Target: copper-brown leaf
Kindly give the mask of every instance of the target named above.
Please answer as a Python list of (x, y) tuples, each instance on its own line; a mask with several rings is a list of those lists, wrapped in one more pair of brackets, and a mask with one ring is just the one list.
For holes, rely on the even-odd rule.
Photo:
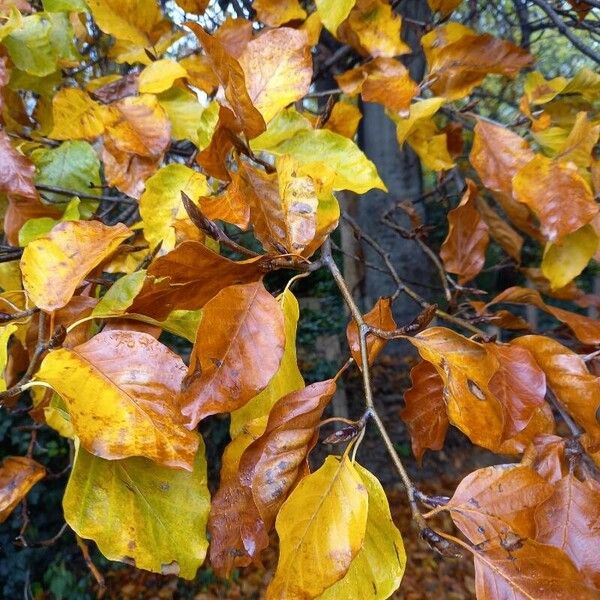
[(224, 288), (228, 286), (256, 281), (262, 277), (265, 271), (261, 267), (261, 258), (253, 258), (237, 262), (220, 255), (199, 242), (187, 241), (180, 244), (172, 251), (156, 259), (149, 267), (147, 281), (129, 309), (130, 313), (142, 313), (160, 320), (166, 318), (172, 310), (198, 310)]
[(440, 255), (447, 271), (458, 275), (460, 285), (464, 284), (473, 279), (481, 270), (485, 262), (485, 255), (489, 241), (488, 227), (476, 207), (476, 202), (478, 191), (476, 185), (472, 180), (468, 180), (466, 190), (458, 206), (448, 213), (449, 232), (441, 248)]
[[(396, 324), (393, 317), (392, 310), (392, 300), (388, 296), (377, 300), (376, 304), (369, 312), (364, 315), (364, 319), (365, 323), (373, 327), (386, 331), (392, 331), (396, 329)], [(358, 367), (362, 370), (362, 365), (358, 326), (353, 318), (348, 325), (346, 331), (346, 335), (351, 354)], [(368, 364), (371, 366), (379, 354), (384, 348), (387, 342), (386, 340), (369, 332), (366, 337)]]
[(488, 228), (490, 235), (496, 242), (507, 254), (518, 262), (521, 260), (521, 251), (524, 241), (522, 236), (511, 226), (509, 222), (500, 216), (486, 201), (481, 195), (477, 199), (477, 208)]
[(555, 485), (553, 494), (537, 510), (535, 515), (536, 527), (536, 540), (545, 544), (549, 544), (561, 549), (569, 556), (575, 565), (589, 580), (594, 585), (600, 588), (600, 488), (581, 482), (570, 473)]
[(22, 499), (26, 496), (30, 489), (41, 479), (45, 476), (45, 470), (43, 466), (30, 458), (18, 456), (9, 456), (4, 459), (0, 468), (0, 523), (3, 523)]
[(548, 386), (571, 415), (585, 430), (592, 444), (600, 444), (600, 423), (598, 419), (600, 415), (600, 379), (589, 372), (583, 359), (574, 352), (553, 339), (543, 336), (524, 336), (513, 341), (514, 344), (527, 349), (533, 356), (546, 375)]
[(283, 355), (285, 337), (282, 308), (260, 282), (226, 287), (204, 306), (202, 319), (198, 328), (187, 377), (182, 394), (182, 411), (189, 419), (189, 427), (195, 427), (200, 420), (212, 414), (238, 409), (264, 389), (277, 370)]
[(545, 403), (546, 381), (544, 373), (540, 368), (533, 357), (525, 348), (505, 344), (489, 343), (484, 345), (488, 353), (495, 357), (498, 362), (499, 366), (489, 382), (490, 390), (502, 404), (505, 410), (504, 437), (508, 439), (515, 436), (527, 426), (537, 408), (541, 407)]
[(551, 434), (537, 436), (525, 452), (521, 462), (532, 467), (535, 471), (547, 481), (552, 484), (558, 482), (569, 472), (569, 468), (565, 452), (567, 441), (565, 438)]
[(200, 41), (206, 53), (212, 68), (224, 90), (224, 94), (240, 122), (242, 128), (248, 139), (252, 139), (264, 131), (266, 127), (265, 122), (261, 114), (253, 104), (247, 89), (243, 70), (238, 61), (229, 53), (218, 39), (205, 32), (198, 23), (188, 22), (187, 26), (193, 31)]
[(540, 221), (542, 233), (552, 242), (557, 242), (566, 235), (579, 229), (592, 220), (598, 213), (599, 207), (595, 201), (591, 188), (574, 163), (552, 160), (542, 155), (537, 155), (516, 173), (513, 179), (514, 198), (528, 206)]
[(17, 151), (10, 142), (10, 139), (4, 130), (0, 128), (0, 192), (33, 199), (37, 199), (38, 195), (33, 181), (34, 177), (35, 169), (34, 165), (24, 156)]
[(272, 528), (279, 509), (289, 493), (303, 472), (307, 470), (307, 455), (317, 441), (318, 433), (317, 426), (325, 409), (337, 389), (333, 379), (315, 383), (285, 396), (276, 403), (271, 410), (266, 429), (262, 436), (252, 443), (244, 453), (240, 462), (240, 476), (242, 483), (251, 489), (255, 505), (268, 529)]
[(412, 386), (404, 393), (405, 407), (400, 413), (401, 418), (406, 424), (410, 432), (412, 449), (419, 464), (426, 449), (440, 450), (443, 446), (448, 426), (448, 419), (443, 395), (444, 387), (443, 382), (433, 365), (426, 361), (421, 361), (412, 369), (410, 374)]

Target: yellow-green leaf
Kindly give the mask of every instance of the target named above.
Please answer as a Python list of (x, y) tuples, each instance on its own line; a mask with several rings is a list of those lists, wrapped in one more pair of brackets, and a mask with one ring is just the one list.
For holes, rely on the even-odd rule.
[(368, 508), (368, 495), (362, 480), (354, 466), (347, 457), (328, 456), (321, 468), (301, 481), (283, 505), (277, 517), (276, 527), (280, 542), (280, 554), (276, 572), (267, 592), (267, 600), (303, 600), (317, 597), (346, 574), (352, 561), (362, 547), (365, 536)]
[(360, 465), (354, 464), (356, 469), (368, 493), (368, 512), (365, 539), (361, 549), (352, 562), (350, 568), (345, 576), (319, 596), (319, 600), (345, 600), (353, 598), (364, 600), (385, 600), (399, 587), (406, 565), (406, 556), (400, 532), (393, 522), (384, 489), (374, 475)]
[(335, 35), (339, 26), (348, 16), (351, 10), (355, 4), (356, 0), (315, 0), (319, 16), (324, 26), (334, 35)]
[(44, 359), (36, 378), (52, 386), (64, 401), (69, 411), (74, 430), (85, 448), (96, 455), (112, 460), (137, 456), (142, 456), (164, 465), (178, 468), (191, 469), (198, 442), (197, 433), (185, 429), (179, 408), (178, 396), (186, 369), (182, 359), (147, 333), (122, 330), (100, 332), (90, 340), (71, 349), (62, 348), (49, 352)]
[(588, 224), (574, 232), (566, 235), (557, 243), (549, 242), (545, 249), (542, 264), (542, 273), (550, 282), (553, 289), (559, 289), (565, 286), (582, 272), (598, 249), (599, 238), (592, 226)]
[[(163, 93), (158, 97), (159, 103), (166, 112), (171, 123), (171, 134), (174, 139), (179, 140), (188, 140), (200, 147), (199, 129), (204, 126), (204, 121), (208, 119), (210, 113), (206, 115), (204, 113), (209, 110), (200, 104), (195, 94), (187, 90), (176, 87)], [(209, 134), (212, 136), (212, 129)]]
[(187, 214), (183, 206), (181, 196), (182, 191), (195, 202), (201, 197), (211, 192), (204, 175), (184, 165), (175, 163), (163, 167), (154, 175), (146, 181), (146, 188), (140, 199), (140, 213), (144, 227), (144, 235), (153, 249), (162, 240), (161, 249), (167, 251), (174, 248), (176, 238), (173, 226), (177, 218), (187, 218)]
[(192, 579), (205, 557), (208, 544), (205, 531), (210, 506), (204, 445), (201, 441), (192, 472), (181, 471), (160, 466), (144, 458), (132, 458), (110, 461), (94, 456), (79, 446), (63, 501), (65, 519), (71, 528), (81, 537), (94, 540), (100, 550), (108, 559), (132, 563), (138, 568), (164, 574), (176, 574), (186, 579)]
[(119, 244), (131, 235), (131, 231), (124, 225), (120, 224), (110, 227), (96, 221), (69, 221), (58, 224), (47, 234), (29, 243), (22, 254), (21, 267), (24, 287), (30, 299), (38, 308), (48, 311), (56, 310), (66, 305), (87, 274), (112, 254)]
[(93, 316), (102, 317), (108, 315), (115, 315), (124, 313), (131, 305), (134, 299), (142, 288), (146, 275), (146, 270), (140, 270), (124, 276), (119, 279), (108, 289), (106, 293), (100, 300), (92, 312)]
[(284, 317), (285, 344), (283, 356), (278, 370), (266, 388), (242, 407), (231, 413), (230, 433), (233, 440), (242, 433), (244, 426), (251, 421), (269, 414), (272, 407), (279, 399), (288, 394), (304, 387), (304, 381), (297, 364), (296, 347), (296, 334), (299, 315), (299, 307), (298, 302), (291, 290), (287, 289), (276, 299), (281, 307)]

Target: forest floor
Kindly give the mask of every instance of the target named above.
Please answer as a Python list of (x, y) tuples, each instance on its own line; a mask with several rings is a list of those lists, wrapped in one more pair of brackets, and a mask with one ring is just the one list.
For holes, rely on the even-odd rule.
[[(474, 600), (474, 569), (470, 558), (455, 559), (443, 557), (435, 552), (420, 538), (412, 522), (405, 495), (389, 462), (376, 432), (372, 431), (364, 439), (358, 454), (358, 460), (378, 476), (386, 489), (394, 521), (402, 533), (407, 556), (407, 566), (400, 589), (391, 597), (396, 600)], [(456, 430), (449, 431), (444, 450), (426, 454), (422, 467), (417, 465), (410, 449), (410, 439), (398, 415), (402, 405), (400, 393), (410, 385), (408, 376), (410, 359), (383, 357), (373, 369), (373, 386), (381, 414), (411, 475), (421, 490), (430, 494), (451, 495), (462, 478), (475, 469), (498, 462), (499, 458), (474, 447)], [(261, 599), (276, 566), (277, 549), (275, 542), (265, 555), (262, 565), (241, 569), (231, 581), (218, 580), (209, 571), (200, 573), (194, 584), (183, 584), (175, 578), (163, 577), (125, 568), (105, 573), (109, 598), (176, 600), (186, 598), (198, 600), (226, 599), (230, 600)], [(345, 392), (351, 414), (355, 414), (353, 398), (361, 399), (361, 382), (358, 373), (351, 373), (345, 380)], [(441, 514), (435, 524), (439, 528), (453, 533), (453, 527), (448, 516)], [(335, 448), (317, 447), (315, 459), (317, 465), (328, 452), (335, 452)]]

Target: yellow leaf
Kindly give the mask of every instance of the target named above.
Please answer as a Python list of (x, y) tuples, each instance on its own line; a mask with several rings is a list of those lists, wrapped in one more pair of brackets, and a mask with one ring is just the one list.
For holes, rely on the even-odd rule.
[(259, 136), (250, 141), (250, 146), (253, 151), (270, 150), (286, 140), (293, 137), (298, 131), (313, 129), (311, 122), (294, 108), (282, 109), (269, 123), (265, 132)]
[(409, 117), (403, 118), (391, 112), (388, 113), (395, 123), (397, 128), (397, 138), (399, 143), (403, 144), (420, 123), (429, 121), (434, 114), (439, 110), (446, 100), (440, 97), (434, 97), (414, 103), (410, 107)]
[(36, 377), (52, 386), (65, 402), (76, 434), (85, 448), (96, 455), (111, 460), (137, 456), (143, 456), (163, 465), (191, 470), (199, 436), (184, 427), (178, 403), (178, 396), (186, 368), (181, 359), (149, 334), (123, 330), (102, 331), (89, 341), (70, 349), (62, 348), (49, 352), (44, 359)]
[(301, 31), (289, 28), (268, 29), (261, 35), (249, 42), (239, 60), (240, 65), (244, 72), (248, 93), (252, 102), (267, 123), (283, 108), (301, 98), (308, 92), (313, 72), (311, 55), (306, 33)]
[(356, 105), (351, 102), (339, 101), (334, 106), (328, 119), (325, 124), (325, 128), (345, 137), (353, 139), (357, 131), (359, 123), (362, 118), (362, 113)]
[(277, 517), (276, 526), (280, 541), (280, 553), (276, 572), (267, 592), (266, 600), (306, 600), (317, 597), (346, 574), (354, 557), (360, 552), (365, 536), (368, 508), (368, 495), (362, 480), (356, 469), (347, 457), (328, 456), (321, 468), (301, 481), (283, 505)]
[(362, 466), (355, 464), (356, 469), (367, 491), (368, 497), (368, 512), (365, 538), (361, 549), (352, 562), (347, 574), (339, 581), (329, 588), (320, 596), (318, 600), (346, 600), (350, 599), (373, 600), (385, 600), (399, 587), (406, 565), (406, 556), (401, 534), (393, 522), (385, 492), (377, 478)]
[(140, 199), (140, 213), (144, 227), (144, 235), (153, 249), (162, 240), (161, 250), (168, 251), (173, 249), (175, 245), (175, 231), (172, 227), (178, 218), (185, 218), (187, 214), (181, 200), (181, 192), (183, 192), (195, 202), (201, 197), (211, 192), (204, 175), (184, 165), (174, 163), (163, 167), (154, 175), (146, 181), (146, 187)]
[(331, 183), (333, 191), (350, 190), (360, 194), (364, 193), (374, 188), (388, 191), (378, 174), (376, 167), (351, 140), (345, 137), (324, 129), (318, 130), (300, 130), (292, 137), (281, 142), (276, 146), (267, 149), (275, 155), (291, 154), (303, 167), (303, 172), (319, 177), (328, 172), (332, 177)]
[(17, 326), (14, 322), (0, 328), (0, 392), (7, 390), (6, 382), (4, 376), (4, 370), (5, 370), (8, 358), (8, 344), (10, 337), (17, 329)]
[(297, 364), (296, 347), (296, 333), (299, 316), (299, 310), (298, 301), (290, 290), (286, 289), (277, 299), (283, 313), (285, 338), (284, 353), (278, 370), (264, 390), (252, 399), (245, 405), (231, 413), (230, 433), (233, 440), (240, 435), (246, 425), (253, 420), (268, 415), (272, 407), (279, 399), (288, 394), (304, 387), (304, 381)]
[(65, 306), (88, 273), (112, 254), (119, 244), (131, 235), (131, 231), (124, 225), (120, 224), (110, 227), (96, 221), (67, 221), (57, 225), (47, 234), (30, 242), (24, 250), (20, 261), (24, 288), (34, 305), (43, 310), (52, 311)]
[(567, 84), (568, 80), (563, 77), (557, 77), (547, 81), (542, 74), (536, 70), (527, 74), (524, 83), (524, 93), (531, 104), (544, 104), (553, 100), (556, 96), (562, 92)]
[(421, 159), (424, 167), (436, 171), (446, 170), (450, 169), (454, 166), (454, 162), (448, 151), (447, 142), (447, 137), (445, 133), (436, 134), (436, 126), (431, 122), (422, 122), (417, 125), (408, 138), (407, 142), (413, 149)]
[(276, 27), (294, 20), (304, 20), (306, 17), (306, 13), (297, 0), (255, 0), (252, 5), (257, 14), (259, 20), (272, 27)]
[(318, 14), (323, 25), (334, 35), (335, 35), (339, 26), (348, 16), (354, 5), (357, 0), (315, 0)]
[(63, 501), (65, 519), (71, 528), (81, 537), (94, 540), (102, 554), (108, 559), (132, 563), (138, 568), (164, 574), (175, 574), (186, 579), (192, 579), (205, 557), (208, 544), (205, 531), (210, 507), (210, 498), (208, 489), (204, 445), (201, 440), (192, 473), (163, 467), (143, 458), (132, 458), (108, 461), (88, 453), (83, 447), (79, 447)]
[(163, 59), (151, 63), (139, 74), (139, 93), (152, 93), (156, 94), (169, 89), (177, 79), (182, 78), (187, 76), (187, 72), (183, 66), (171, 59)]
[(52, 109), (53, 127), (48, 137), (59, 140), (76, 140), (83, 139), (93, 141), (105, 131), (105, 125), (111, 118), (109, 110), (91, 99), (87, 93), (79, 89), (73, 88), (65, 88), (58, 91), (52, 100)]
[(598, 247), (599, 239), (592, 225), (588, 224), (574, 232), (566, 235), (557, 243), (548, 243), (545, 249), (542, 264), (543, 275), (550, 281), (552, 289), (561, 289), (581, 273), (594, 255)]
[(100, 29), (120, 40), (128, 41), (139, 46), (146, 47), (151, 45), (147, 35), (161, 19), (159, 3), (142, 0), (86, 0), (92, 14), (93, 18)]
[[(195, 94), (187, 90), (176, 87), (165, 92), (158, 97), (159, 103), (166, 112), (171, 123), (171, 135), (176, 140), (189, 140), (200, 148), (199, 130), (207, 116), (210, 109), (202, 106), (199, 102)], [(212, 131), (208, 132), (211, 136)]]

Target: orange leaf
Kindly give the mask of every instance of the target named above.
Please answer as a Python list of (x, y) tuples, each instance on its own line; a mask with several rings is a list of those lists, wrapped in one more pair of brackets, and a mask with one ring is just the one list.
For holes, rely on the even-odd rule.
[(34, 485), (45, 476), (45, 470), (43, 466), (30, 458), (17, 456), (5, 457), (0, 468), (0, 523), (3, 523), (10, 515), (14, 509)]
[(251, 489), (254, 502), (266, 527), (270, 530), (274, 524), (279, 509), (303, 472), (308, 472), (307, 456), (319, 437), (317, 426), (325, 409), (337, 389), (334, 380), (328, 380), (310, 385), (303, 389), (292, 392), (279, 400), (271, 410), (265, 432), (247, 448), (240, 461), (240, 478), (243, 484)]
[(519, 170), (513, 178), (514, 198), (528, 206), (540, 221), (542, 233), (552, 242), (558, 242), (562, 237), (579, 229), (591, 221), (598, 214), (599, 208), (595, 201), (591, 188), (574, 163), (554, 161), (542, 155), (536, 155), (533, 159)]
[(449, 231), (440, 251), (440, 256), (443, 260), (445, 269), (449, 272), (459, 275), (459, 283), (463, 285), (475, 277), (481, 270), (485, 262), (485, 254), (489, 241), (488, 227), (476, 207), (476, 202), (478, 191), (475, 183), (471, 180), (467, 180), (467, 188), (458, 206), (448, 213)]
[(404, 394), (405, 408), (400, 411), (400, 416), (409, 429), (413, 453), (420, 464), (426, 449), (440, 450), (443, 446), (448, 426), (448, 419), (443, 395), (444, 387), (443, 382), (433, 365), (426, 361), (421, 361), (411, 370), (410, 374), (412, 385)]
[[(386, 297), (378, 299), (374, 307), (367, 313), (363, 317), (366, 324), (387, 331), (392, 331), (396, 329), (396, 324), (393, 317), (392, 310), (392, 303), (391, 298)], [(346, 334), (352, 357), (359, 368), (362, 370), (362, 365), (358, 327), (355, 320), (353, 318), (347, 326)], [(370, 333), (366, 336), (368, 363), (371, 366), (379, 354), (384, 348), (388, 341)]]
[(212, 414), (231, 411), (239, 408), (266, 387), (278, 368), (283, 354), (285, 338), (283, 316), (280, 305), (267, 291), (261, 281), (242, 285), (236, 285), (225, 288), (204, 305), (202, 318), (197, 331), (186, 382), (182, 391), (182, 412), (190, 419), (189, 428), (195, 427), (200, 420)]
[(535, 515), (536, 527), (536, 541), (554, 546), (564, 551), (571, 559), (577, 568), (587, 577), (591, 584), (600, 587), (600, 538), (598, 534), (598, 525), (600, 521), (600, 489), (592, 484), (585, 484), (576, 479), (573, 474), (569, 474), (555, 485), (554, 492), (537, 510)]
[(205, 32), (198, 23), (188, 22), (187, 26), (193, 31), (200, 41), (207, 55), (209, 62), (223, 89), (226, 98), (240, 122), (242, 129), (248, 138), (251, 139), (261, 134), (266, 128), (265, 122), (261, 114), (254, 106), (248, 93), (243, 70), (239, 63), (225, 48), (221, 41)]
[(277, 27), (291, 21), (304, 20), (306, 17), (306, 13), (297, 0), (254, 0), (252, 7), (257, 13), (258, 19), (267, 25), (273, 27)]
[(524, 241), (521, 235), (489, 205), (483, 197), (478, 196), (476, 202), (477, 208), (488, 228), (490, 235), (503, 250), (511, 257), (520, 263), (521, 255), (521, 251)]
[(261, 279), (265, 271), (261, 267), (262, 258), (254, 258), (237, 262), (221, 256), (208, 248), (202, 243), (194, 241), (186, 241), (177, 246), (174, 250), (156, 259), (149, 267), (147, 281), (129, 309), (130, 313), (141, 313), (160, 320), (165, 319), (172, 310), (197, 310), (203, 306), (224, 288), (235, 284), (246, 283)]
[(334, 105), (330, 115), (323, 127), (348, 138), (353, 139), (356, 134), (360, 120), (362, 119), (362, 114), (359, 108), (355, 105), (349, 102), (339, 101)]
[(231, 182), (221, 195), (209, 196), (199, 198), (199, 206), (203, 214), (210, 220), (219, 220), (233, 224), (244, 230), (248, 228), (250, 221), (250, 205), (247, 196), (246, 188), (242, 174), (239, 169), (232, 176)]
[(532, 443), (525, 452), (522, 459), (522, 463), (530, 466), (549, 483), (553, 484), (559, 481), (569, 472), (569, 468), (565, 454), (567, 439), (554, 435), (540, 435), (534, 439)]

